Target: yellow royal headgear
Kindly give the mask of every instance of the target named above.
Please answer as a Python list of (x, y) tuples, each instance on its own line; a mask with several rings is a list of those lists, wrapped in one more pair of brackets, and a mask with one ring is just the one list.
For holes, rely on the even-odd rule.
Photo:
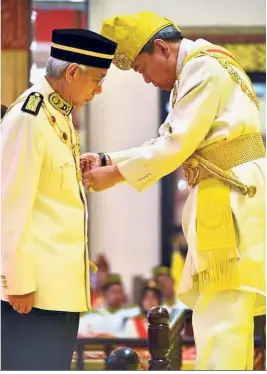
[(180, 30), (174, 22), (167, 18), (159, 16), (153, 12), (148, 11), (138, 13), (125, 15), (118, 15), (110, 19), (105, 20), (102, 25), (101, 34), (117, 43), (118, 45), (113, 62), (120, 70), (130, 70), (135, 59), (147, 42), (158, 32), (168, 26), (174, 26), (180, 33)]

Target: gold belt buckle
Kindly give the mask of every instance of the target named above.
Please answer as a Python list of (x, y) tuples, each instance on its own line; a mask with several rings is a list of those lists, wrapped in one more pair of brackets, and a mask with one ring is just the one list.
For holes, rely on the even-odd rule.
[(197, 183), (197, 180), (200, 174), (199, 164), (198, 160), (197, 160), (193, 158), (189, 158), (188, 160), (183, 163), (182, 168), (184, 175), (187, 181), (189, 186), (192, 187)]

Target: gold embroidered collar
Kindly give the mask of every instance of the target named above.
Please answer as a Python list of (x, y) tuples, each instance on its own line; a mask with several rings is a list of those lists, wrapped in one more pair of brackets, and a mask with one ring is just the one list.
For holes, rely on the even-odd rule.
[(69, 116), (72, 111), (73, 107), (63, 99), (61, 97), (58, 93), (54, 92), (50, 94), (48, 98), (49, 103), (57, 110), (61, 113), (66, 116)]

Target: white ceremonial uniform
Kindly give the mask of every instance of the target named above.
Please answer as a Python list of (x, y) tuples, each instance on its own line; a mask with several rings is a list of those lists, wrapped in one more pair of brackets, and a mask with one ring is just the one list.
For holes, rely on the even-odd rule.
[(173, 310), (178, 311), (182, 310), (186, 310), (189, 308), (184, 304), (183, 304), (179, 298), (176, 298), (173, 304), (163, 303), (162, 307), (166, 308), (171, 316)]
[(124, 324), (127, 319), (139, 315), (140, 311), (139, 307), (121, 308), (115, 312), (111, 312), (107, 309), (103, 307), (93, 312), (88, 313), (82, 316), (80, 320), (79, 331), (79, 335), (102, 334), (109, 334), (115, 336), (119, 336), (120, 332), (124, 328)]
[[(235, 220), (239, 257), (238, 267), (242, 282), (238, 289), (210, 294), (199, 294), (197, 281), (193, 280), (199, 269), (196, 236), (196, 215), (198, 184), (192, 188), (184, 208), (183, 219), (183, 227), (188, 245), (188, 252), (179, 289), (179, 298), (194, 311), (194, 329), (198, 355), (196, 368), (206, 370), (219, 370), (251, 368), (251, 353), (246, 355), (244, 351), (251, 352), (252, 337), (248, 343), (244, 338), (253, 333), (252, 316), (265, 313), (265, 249), (265, 159), (261, 158), (238, 166), (233, 169), (234, 175), (246, 185), (257, 185), (257, 193), (252, 199), (232, 187), (231, 192), (231, 206)], [(232, 140), (242, 135), (261, 131), (258, 109), (237, 83), (233, 81), (228, 72), (216, 60), (209, 56), (191, 59), (184, 67), (181, 73), (180, 81), (175, 83), (178, 89), (177, 99), (166, 120), (159, 130), (159, 137), (139, 147), (109, 154), (113, 164), (118, 164), (118, 168), (127, 182), (139, 191), (143, 191), (164, 176), (178, 168), (196, 150), (223, 139)], [(213, 44), (201, 39), (194, 42), (183, 38), (180, 47), (177, 64), (177, 76), (180, 71), (185, 57), (196, 48)], [(220, 342), (215, 338), (220, 333)], [(242, 310), (248, 311), (242, 317)], [(229, 360), (229, 352), (233, 353)]]
[[(140, 332), (138, 330), (135, 320), (135, 318), (129, 318), (125, 323), (124, 327), (122, 332), (121, 332), (119, 337), (124, 338), (137, 338), (135, 339), (141, 338), (145, 338), (142, 336), (140, 336)], [(144, 331), (148, 331), (148, 322), (146, 318), (142, 318), (139, 322), (142, 323)]]
[(2, 126), (2, 276), (2, 300), (7, 300), (7, 295), (22, 295), (35, 291), (34, 307), (47, 310), (73, 312), (82, 312), (90, 309), (89, 266), (87, 242), (87, 221), (86, 200), (82, 183), (77, 180), (74, 156), (70, 148), (60, 138), (54, 127), (49, 122), (42, 107), (36, 116), (20, 110), (31, 91), (43, 94), (45, 105), (60, 127), (75, 144), (76, 138), (71, 116), (64, 115), (53, 107), (48, 101), (48, 97), (53, 91), (45, 77), (22, 95), (25, 99), (16, 104), (5, 117)]

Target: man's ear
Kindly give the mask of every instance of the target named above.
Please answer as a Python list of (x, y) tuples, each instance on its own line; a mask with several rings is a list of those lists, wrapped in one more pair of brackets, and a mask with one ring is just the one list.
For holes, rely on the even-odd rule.
[(68, 83), (70, 83), (74, 81), (78, 78), (80, 72), (79, 71), (79, 65), (75, 63), (71, 63), (67, 68), (65, 72), (65, 77)]
[(161, 39), (156, 39), (154, 42), (154, 49), (155, 53), (157, 51), (161, 53), (167, 58), (169, 58), (171, 54), (171, 51), (169, 46), (166, 42)]

